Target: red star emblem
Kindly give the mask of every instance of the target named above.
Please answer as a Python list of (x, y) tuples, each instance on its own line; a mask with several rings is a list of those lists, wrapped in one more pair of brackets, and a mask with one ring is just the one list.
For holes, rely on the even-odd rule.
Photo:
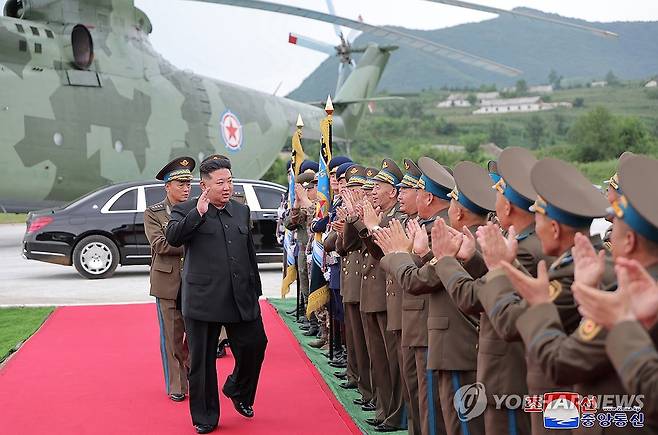
[(237, 139), (236, 132), (238, 131), (238, 127), (234, 126), (231, 119), (229, 118), (225, 127), (227, 131), (229, 137), (229, 141), (231, 139)]

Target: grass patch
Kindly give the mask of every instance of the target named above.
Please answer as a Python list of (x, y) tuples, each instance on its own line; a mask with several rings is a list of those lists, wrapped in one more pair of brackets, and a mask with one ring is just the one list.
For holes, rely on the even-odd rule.
[(25, 340), (35, 332), (53, 310), (53, 307), (42, 307), (36, 308), (19, 307), (15, 308), (0, 308), (0, 362), (7, 358), (13, 351), (17, 344)]
[(0, 224), (17, 223), (25, 223), (27, 219), (27, 214), (7, 213), (0, 213)]
[[(364, 422), (365, 418), (369, 418), (374, 417), (374, 413), (363, 412), (360, 407), (353, 404), (353, 400), (360, 396), (357, 390), (346, 390), (339, 387), (342, 382), (334, 376), (334, 372), (343, 370), (330, 367), (327, 358), (323, 356), (324, 351), (319, 350), (308, 346), (309, 342), (315, 339), (315, 337), (307, 337), (302, 335), (302, 331), (298, 328), (295, 316), (288, 315), (286, 312), (295, 308), (296, 299), (294, 297), (284, 299), (268, 298), (268, 300), (276, 309), (279, 315), (286, 324), (300, 344), (306, 354), (336, 397), (350, 415), (359, 428), (366, 434), (371, 435), (375, 435), (379, 433), (373, 430), (375, 429)], [(403, 431), (391, 432), (393, 434), (406, 434), (407, 430)]]

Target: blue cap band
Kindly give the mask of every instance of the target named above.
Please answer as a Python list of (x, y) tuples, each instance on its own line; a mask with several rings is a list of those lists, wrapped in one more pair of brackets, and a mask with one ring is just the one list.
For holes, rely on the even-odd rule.
[(451, 189), (447, 189), (431, 180), (431, 179), (424, 175), (422, 175), (418, 183), (418, 187), (428, 192), (437, 197), (446, 201), (450, 201), (451, 197), (450, 196)]
[(508, 185), (501, 176), (493, 187), (495, 189), (499, 192), (514, 205), (524, 210), (525, 211), (529, 211), (530, 207), (535, 203), (528, 199), (516, 191), (509, 185)]
[(542, 198), (538, 198), (530, 208), (530, 211), (534, 211), (543, 214), (552, 219), (574, 228), (587, 228), (592, 224), (593, 218), (589, 217), (578, 216), (560, 209), (550, 204), (545, 202)]
[(451, 198), (454, 199), (466, 208), (472, 212), (479, 215), (487, 215), (490, 211), (479, 206), (473, 202), (468, 198), (461, 192), (456, 189), (450, 193)]
[(635, 231), (644, 237), (654, 242), (658, 242), (658, 229), (652, 224), (642, 217), (632, 206), (628, 201), (626, 197), (622, 195), (619, 199), (612, 204), (612, 208), (616, 216), (621, 219), (630, 227)]
[(502, 178), (501, 177), (499, 174), (495, 173), (489, 173), (490, 178), (491, 178), (495, 185), (498, 181)]

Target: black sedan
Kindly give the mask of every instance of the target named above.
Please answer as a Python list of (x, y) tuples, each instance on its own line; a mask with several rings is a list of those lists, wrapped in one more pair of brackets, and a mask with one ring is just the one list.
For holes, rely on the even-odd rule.
[[(144, 232), (143, 211), (149, 206), (165, 199), (164, 183), (158, 181), (148, 182), (141, 181), (115, 184), (98, 189), (63, 207), (32, 212), (28, 214), (26, 233), (23, 239), (23, 255), (28, 259), (54, 263), (68, 266), (73, 265), (82, 276), (91, 279), (105, 278), (111, 276), (118, 265), (149, 265), (151, 256), (150, 246)], [(261, 181), (235, 179), (235, 199), (245, 202), (251, 209), (254, 239), (259, 262), (282, 262), (282, 249), (276, 238), (277, 209), (286, 188), (277, 184)], [(199, 196), (200, 192), (198, 181), (193, 181), (191, 197)]]

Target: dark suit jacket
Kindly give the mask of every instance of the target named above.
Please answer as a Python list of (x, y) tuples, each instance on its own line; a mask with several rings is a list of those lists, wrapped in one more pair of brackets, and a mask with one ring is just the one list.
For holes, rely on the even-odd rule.
[(250, 209), (232, 199), (223, 209), (219, 210), (211, 204), (204, 216), (200, 216), (196, 208), (198, 197), (177, 205), (173, 208), (166, 232), (167, 241), (173, 246), (185, 245), (185, 260), (182, 275), (182, 312), (185, 317), (203, 321), (227, 323), (256, 320), (260, 315), (258, 298), (262, 293), (261, 284), (250, 226)]

